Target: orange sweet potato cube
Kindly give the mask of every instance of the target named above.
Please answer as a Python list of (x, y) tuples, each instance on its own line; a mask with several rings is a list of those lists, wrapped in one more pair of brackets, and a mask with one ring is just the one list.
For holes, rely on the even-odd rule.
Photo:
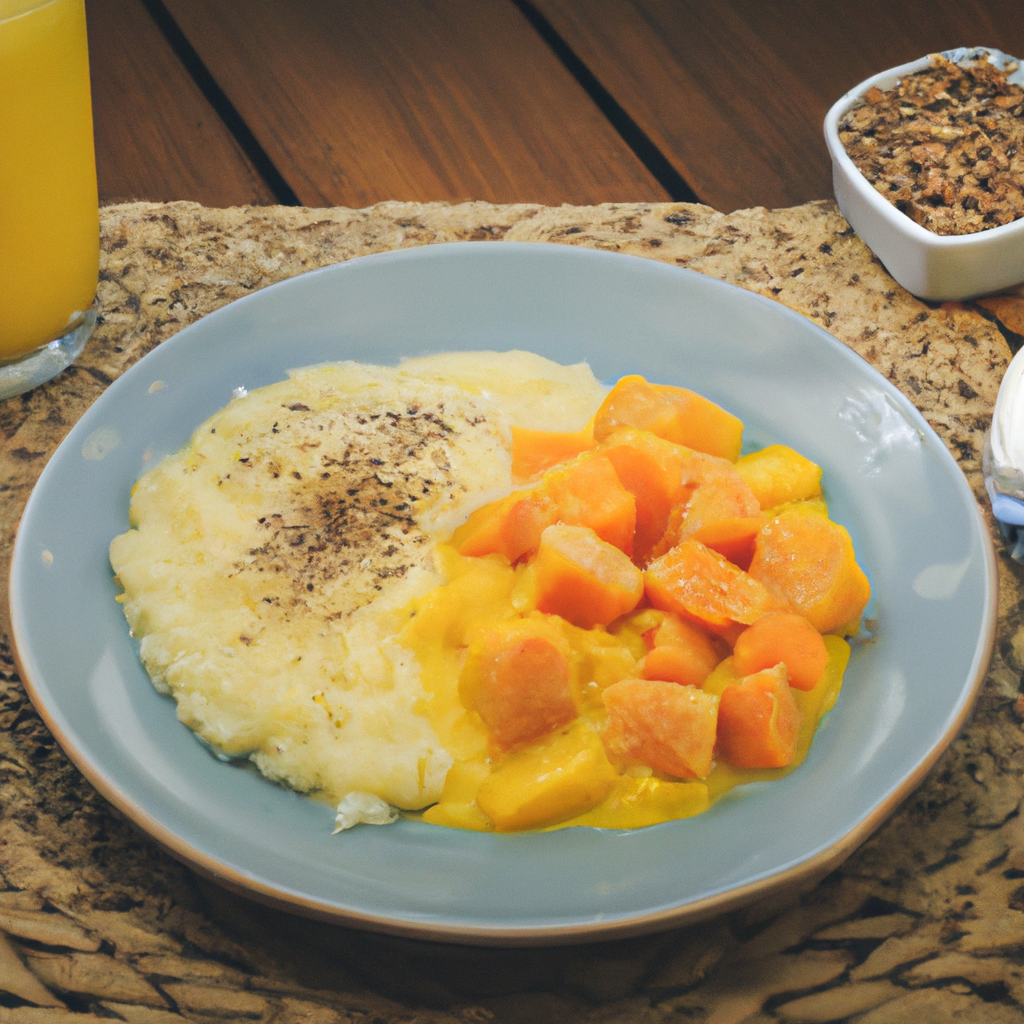
[(711, 771), (716, 738), (719, 699), (695, 687), (666, 682), (633, 678), (622, 680), (606, 688), (602, 696), (608, 715), (608, 722), (602, 738), (610, 760), (620, 763), (645, 765), (679, 778), (705, 778)]
[(481, 629), (470, 644), (459, 682), (459, 697), (465, 708), (478, 712), (496, 744), (504, 749), (530, 742), (575, 719), (578, 713), (574, 692), (573, 658), (568, 644), (557, 630), (540, 618), (491, 623)]
[(634, 496), (636, 504), (636, 522), (632, 552), (634, 561), (642, 566), (649, 560), (651, 553), (666, 531), (673, 508), (684, 502), (693, 488), (684, 484), (684, 467), (693, 453), (688, 449), (665, 440), (646, 430), (624, 428), (612, 434), (602, 445), (600, 451), (610, 459), (623, 486)]
[(821, 678), (828, 663), (828, 652), (822, 636), (804, 616), (784, 611), (775, 611), (767, 614), (753, 623), (735, 641), (733, 659), (738, 671), (745, 676), (773, 667), (780, 663), (785, 663), (791, 687), (805, 691), (812, 690)]
[(821, 515), (792, 508), (766, 521), (759, 531), (749, 573), (783, 604), (806, 618), (819, 633), (853, 634), (858, 631), (860, 619), (871, 593), (869, 581), (857, 563), (852, 541), (846, 529)]
[(542, 486), (557, 508), (557, 521), (565, 524), (589, 527), (603, 540), (629, 555), (632, 551), (636, 520), (636, 499), (622, 484), (610, 459), (600, 451), (586, 454), (565, 468), (551, 472), (544, 477)]
[(642, 376), (632, 375), (621, 378), (606, 397), (594, 418), (593, 425), (595, 439), (600, 442), (622, 427), (633, 427), (649, 431), (669, 441), (703, 452), (736, 461), (741, 451), (743, 425), (741, 421), (706, 398), (684, 388), (648, 383)]
[(709, 529), (724, 520), (759, 517), (760, 507), (757, 498), (729, 460), (690, 450), (682, 468), (683, 497), (673, 508), (666, 531), (652, 553), (657, 557), (687, 537)]
[(513, 426), (511, 430), (512, 436), (512, 476), (518, 480), (529, 480), (595, 446), (592, 424), (577, 432), (551, 432)]
[(780, 605), (762, 584), (722, 556), (692, 538), (688, 538), (649, 565), (644, 574), (645, 592), (652, 606), (696, 620), (717, 631), (734, 623), (750, 624), (767, 612), (775, 609)]
[(542, 612), (555, 614), (584, 629), (607, 624), (635, 608), (643, 593), (643, 575), (624, 552), (598, 537), (595, 531), (587, 527), (557, 524), (544, 530), (534, 564), (537, 609)]
[(652, 648), (644, 659), (640, 672), (641, 677), (648, 680), (660, 680), (682, 685), (699, 687), (711, 672), (707, 664), (689, 648), (681, 647), (664, 646)]
[(756, 546), (756, 538), (762, 524), (761, 516), (743, 516), (718, 519), (702, 525), (688, 536), (722, 555), (741, 569), (747, 570), (752, 560)]
[(801, 714), (790, 690), (785, 665), (778, 666), (744, 677), (739, 683), (726, 686), (721, 695), (718, 722), (718, 751), (722, 757), (737, 767), (751, 769), (784, 767), (791, 762), (795, 754), (801, 720)]
[(515, 492), (506, 498), (492, 502), (473, 512), (465, 523), (454, 532), (451, 543), (461, 555), (479, 557), (495, 553), (503, 554), (512, 563), (536, 551), (542, 530), (558, 520), (559, 510), (550, 495), (540, 488)]
[(721, 655), (716, 643), (702, 628), (671, 613), (665, 613), (662, 623), (650, 631), (650, 648), (643, 663), (640, 674), (643, 678), (674, 682), (678, 684), (700, 686), (709, 674), (720, 663)]
[(494, 553), (504, 554), (513, 563), (536, 552), (544, 529), (558, 522), (590, 527), (603, 539), (630, 554), (635, 530), (636, 502), (632, 494), (623, 487), (610, 460), (601, 453), (584, 455), (563, 468), (550, 471), (538, 483), (477, 509), (453, 535), (452, 544), (460, 554), (476, 557)]

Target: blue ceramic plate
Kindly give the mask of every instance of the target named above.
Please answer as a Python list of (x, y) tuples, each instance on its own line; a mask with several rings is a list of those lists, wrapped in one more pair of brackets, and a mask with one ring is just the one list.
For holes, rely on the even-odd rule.
[[(942, 443), (908, 401), (864, 361), (811, 322), (780, 305), (713, 279), (653, 261), (555, 244), (466, 243), (430, 246), (360, 258), (276, 284), (215, 312), (171, 338), (118, 379), (80, 420), (48, 464), (28, 504), (17, 539), (10, 584), (14, 642), (22, 677), (40, 713), (74, 762), (108, 799), (188, 865), (238, 891), (320, 919), (421, 937), (494, 944), (577, 941), (653, 930), (706, 917), (782, 887), (805, 884), (832, 869), (872, 832), (923, 777), (964, 721), (987, 666), (995, 627), (995, 568), (987, 531), (967, 483)], [(782, 441), (822, 464), (832, 516), (849, 528), (873, 587), (877, 632), (871, 642), (857, 645), (838, 704), (821, 725), (805, 764), (782, 781), (738, 788), (700, 817), (630, 832), (583, 829), (516, 835), (476, 834), (408, 821), (331, 836), (332, 809), (268, 783), (251, 770), (216, 761), (176, 719), (174, 703), (153, 691), (121, 613), (107, 556), (110, 539), (126, 529), (130, 488), (152, 460), (173, 451), (241, 385), (250, 389), (279, 380), (288, 368), (343, 358), (384, 363), (441, 350), (529, 348), (565, 364), (587, 359), (600, 380), (632, 372), (701, 391), (745, 420), (748, 449)]]

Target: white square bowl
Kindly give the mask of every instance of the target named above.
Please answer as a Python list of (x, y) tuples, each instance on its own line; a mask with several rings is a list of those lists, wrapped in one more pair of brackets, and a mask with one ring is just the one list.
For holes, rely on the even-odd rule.
[[(979, 232), (962, 235), (939, 235), (921, 226), (885, 199), (857, 168), (845, 150), (838, 133), (838, 123), (870, 88), (891, 89), (901, 78), (931, 64), (928, 56), (880, 73), (860, 83), (834, 104), (825, 118), (824, 132), (832, 160), (834, 190), (838, 205), (850, 224), (900, 284), (917, 297), (937, 301), (962, 300), (1008, 288), (1024, 281), (1024, 219)], [(990, 47), (974, 47), (943, 51), (943, 56), (957, 63), (987, 50), (991, 62), (1001, 67), (1009, 61), (1022, 64), (1008, 79), (1024, 86), (1024, 63)]]

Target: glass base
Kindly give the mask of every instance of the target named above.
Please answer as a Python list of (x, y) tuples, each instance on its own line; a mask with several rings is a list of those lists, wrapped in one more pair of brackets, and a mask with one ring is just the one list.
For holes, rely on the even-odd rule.
[(84, 315), (78, 326), (63, 336), (13, 362), (0, 365), (0, 400), (23, 393), (53, 378), (67, 367), (78, 357), (94, 328), (96, 320), (96, 309), (89, 309)]

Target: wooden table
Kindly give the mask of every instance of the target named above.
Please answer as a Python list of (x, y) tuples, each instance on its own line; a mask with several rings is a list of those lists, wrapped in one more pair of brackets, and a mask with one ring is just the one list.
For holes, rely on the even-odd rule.
[(946, 47), (984, 44), (1024, 56), (1024, 14), (1017, 0), (584, 0), (87, 0), (101, 201), (190, 199), (214, 206), (275, 203), (361, 208), (386, 199), (590, 204), (611, 201), (699, 200), (723, 212), (754, 206), (785, 207), (831, 196), (831, 174), (820, 128), (829, 105), (868, 75)]

